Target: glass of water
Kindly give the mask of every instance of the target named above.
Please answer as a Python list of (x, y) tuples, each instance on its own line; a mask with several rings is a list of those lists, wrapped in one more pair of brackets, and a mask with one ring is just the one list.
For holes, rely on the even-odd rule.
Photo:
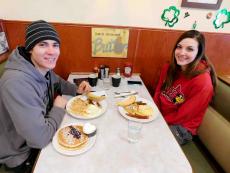
[(128, 121), (128, 140), (130, 143), (134, 143), (138, 142), (141, 136), (141, 131), (143, 124), (141, 122), (137, 122), (129, 120)]
[(103, 81), (103, 86), (105, 90), (109, 90), (111, 86), (111, 81), (109, 77), (108, 78), (104, 78)]

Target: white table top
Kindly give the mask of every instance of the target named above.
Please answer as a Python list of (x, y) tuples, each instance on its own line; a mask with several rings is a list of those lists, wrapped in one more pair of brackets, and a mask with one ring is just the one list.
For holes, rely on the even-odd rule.
[[(95, 124), (97, 127), (97, 137), (95, 145), (88, 151), (80, 155), (72, 156), (66, 156), (58, 153), (53, 147), (51, 143), (42, 150), (39, 157), (34, 170), (34, 173), (102, 173), (179, 173), (192, 173), (192, 169), (188, 161), (180, 147), (177, 143), (169, 129), (160, 112), (158, 111), (158, 117), (153, 121), (148, 123), (144, 123), (141, 133), (141, 139), (136, 143), (129, 143), (127, 140), (128, 121), (119, 113), (116, 104), (117, 98), (114, 98), (114, 91), (121, 91), (134, 90), (138, 92), (140, 96), (153, 102), (151, 97), (144, 85), (127, 85), (127, 79), (123, 78), (120, 87), (116, 88), (112, 87), (109, 90), (105, 90), (107, 95), (108, 109), (103, 115), (95, 119), (89, 120), (79, 120), (67, 115), (63, 119), (62, 125), (72, 122), (89, 122)], [(104, 90), (100, 79), (97, 86), (92, 88), (97, 91)], [(74, 78), (81, 77), (85, 77), (85, 75), (70, 75), (68, 80), (72, 82)], [(134, 76), (128, 80), (141, 80), (139, 76)]]

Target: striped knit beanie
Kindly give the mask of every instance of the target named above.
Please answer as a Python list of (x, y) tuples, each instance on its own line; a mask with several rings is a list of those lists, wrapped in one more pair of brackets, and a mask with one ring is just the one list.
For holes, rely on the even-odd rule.
[(58, 42), (60, 45), (60, 39), (56, 31), (53, 26), (45, 21), (41, 20), (37, 20), (39, 21), (32, 22), (26, 29), (25, 47), (26, 50), (29, 51), (38, 43), (44, 40), (54, 40)]

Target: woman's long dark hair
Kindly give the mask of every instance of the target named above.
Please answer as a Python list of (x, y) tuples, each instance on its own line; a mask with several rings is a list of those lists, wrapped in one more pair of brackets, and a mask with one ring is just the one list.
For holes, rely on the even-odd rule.
[[(203, 73), (207, 71), (210, 71), (210, 74), (214, 90), (215, 90), (217, 78), (216, 80), (216, 73), (212, 64), (209, 60), (207, 56), (205, 54), (205, 39), (203, 35), (203, 34), (198, 31), (194, 30), (190, 30), (185, 32), (178, 38), (178, 39), (172, 51), (172, 59), (169, 68), (167, 72), (167, 76), (162, 86), (161, 90), (164, 90), (171, 86), (176, 78), (178, 73), (181, 69), (181, 66), (177, 65), (177, 63), (175, 57), (175, 49), (176, 49), (179, 42), (186, 38), (191, 38), (197, 40), (198, 44), (198, 52), (196, 57), (194, 61), (189, 64), (188, 65), (185, 71), (183, 71), (183, 73), (186, 77), (191, 78)], [(207, 68), (202, 70), (196, 70), (197, 66), (201, 60), (205, 61), (207, 65)]]

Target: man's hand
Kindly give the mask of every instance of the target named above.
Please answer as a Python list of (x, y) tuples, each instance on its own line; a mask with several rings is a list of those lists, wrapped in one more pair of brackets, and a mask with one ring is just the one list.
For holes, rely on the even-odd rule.
[(67, 99), (65, 99), (65, 98), (61, 96), (57, 96), (54, 101), (54, 106), (56, 106), (64, 109), (67, 103)]
[(91, 87), (88, 82), (84, 81), (82, 81), (79, 86), (77, 90), (77, 93), (81, 94), (90, 92), (91, 91)]

